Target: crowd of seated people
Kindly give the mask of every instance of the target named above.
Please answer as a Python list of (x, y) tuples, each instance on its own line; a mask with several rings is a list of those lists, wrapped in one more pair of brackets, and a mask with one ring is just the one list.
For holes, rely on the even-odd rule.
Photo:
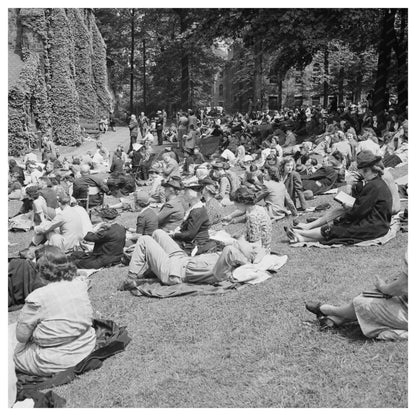
[[(46, 285), (35, 288), (28, 296), (16, 329), (19, 346), (15, 354), (16, 367), (31, 374), (48, 374), (71, 366), (90, 353), (95, 341), (91, 327), (91, 310), (86, 289), (74, 279), (76, 268), (95, 269), (114, 266), (122, 261), (127, 239), (135, 240), (124, 288), (133, 288), (149, 269), (163, 284), (196, 283), (214, 283), (229, 279), (234, 269), (241, 265), (258, 262), (272, 250), (272, 223), (288, 216), (295, 218), (308, 208), (307, 200), (345, 183), (355, 199), (353, 206), (341, 206), (309, 224), (300, 223), (285, 230), (291, 243), (317, 241), (323, 244), (349, 244), (381, 237), (388, 232), (392, 216), (401, 209), (396, 184), (387, 169), (407, 162), (407, 120), (390, 115), (385, 125), (371, 123), (367, 113), (358, 114), (352, 105), (327, 115), (317, 108), (277, 112), (254, 112), (232, 116), (222, 115), (213, 121), (203, 114), (198, 118), (192, 113), (181, 112), (177, 127), (168, 128), (169, 144), (159, 155), (145, 137), (152, 130), (146, 130), (140, 144), (137, 138), (146, 121), (132, 123), (131, 148), (127, 154), (118, 146), (113, 155), (98, 141), (95, 155), (91, 152), (70, 161), (59, 154), (51, 140), (44, 138), (41, 163), (31, 151), (27, 153), (22, 163), (9, 159), (9, 196), (18, 189), (22, 205), (14, 222), (20, 214), (31, 214), (34, 234), (29, 248), (46, 249), (44, 256), (38, 258), (37, 267)], [(370, 329), (371, 316), (363, 317), (367, 303), (356, 298), (343, 309), (327, 305), (308, 305), (319, 318), (324, 317), (338, 325), (357, 319), (366, 335), (395, 338), (391, 333)], [(236, 235), (233, 243), (222, 246), (212, 239), (212, 233), (239, 222), (245, 224), (240, 235)], [(51, 344), (55, 340), (42, 336), (59, 318), (77, 323), (68, 330), (61, 326), (56, 336), (60, 339), (72, 338), (69, 344)], [(395, 286), (378, 284), (379, 291), (397, 299), (393, 310), (400, 303), (407, 310), (407, 293), (401, 280), (399, 291)], [(136, 227), (126, 228), (119, 220), (120, 212), (126, 209), (136, 214)], [(216, 152), (204, 152), (204, 139), (212, 136), (221, 138)], [(389, 321), (383, 325), (403, 338), (407, 328), (407, 320), (399, 325)], [(79, 315), (73, 317), (65, 308), (72, 301), (80, 305)], [(94, 226), (90, 219), (93, 207), (103, 220)], [(121, 197), (119, 202), (107, 207), (105, 195)], [(223, 215), (228, 204), (236, 208), (231, 214)], [(60, 295), (63, 307), (59, 308), (54, 299)], [(70, 359), (65, 355), (69, 349), (77, 352)], [(305, 133), (314, 132), (304, 140)]]

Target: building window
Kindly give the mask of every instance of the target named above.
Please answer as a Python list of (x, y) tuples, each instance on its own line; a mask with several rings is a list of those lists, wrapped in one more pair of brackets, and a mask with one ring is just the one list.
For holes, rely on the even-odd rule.
[(273, 76), (270, 76), (269, 80), (270, 84), (277, 84), (278, 82), (278, 77), (275, 75), (271, 75)]
[(319, 95), (315, 95), (311, 97), (312, 99), (312, 104), (313, 106), (317, 106), (320, 105), (321, 101), (321, 97)]
[(276, 96), (269, 96), (269, 110), (278, 110), (278, 97)]
[(219, 96), (222, 97), (223, 97), (224, 93), (224, 89), (223, 84), (220, 84), (219, 87)]

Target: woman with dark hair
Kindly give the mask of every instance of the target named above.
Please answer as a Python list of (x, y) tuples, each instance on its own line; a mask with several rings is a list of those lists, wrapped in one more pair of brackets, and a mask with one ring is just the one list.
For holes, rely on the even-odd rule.
[(37, 263), (37, 268), (40, 279), (46, 284), (29, 294), (19, 316), (16, 327), (16, 337), (18, 342), (14, 354), (14, 361), (17, 370), (30, 375), (47, 376), (74, 366), (91, 353), (95, 347), (96, 339), (95, 331), (92, 326), (92, 317), (93, 313), (87, 290), (87, 285), (84, 281), (74, 280), (76, 268), (67, 258), (63, 251), (55, 246), (44, 247), (42, 255)]
[(232, 197), (237, 210), (225, 217), (222, 221), (232, 223), (242, 222), (238, 217), (246, 220), (246, 227), (239, 239), (242, 247), (247, 246), (253, 253), (254, 257), (247, 254), (246, 250), (240, 248), (247, 258), (251, 259), (265, 254), (269, 254), (271, 249), (272, 227), (270, 218), (265, 208), (256, 204), (268, 195), (268, 190), (264, 188), (260, 191), (255, 190), (248, 188), (242, 186), (236, 190)]
[[(365, 181), (365, 185), (361, 182), (357, 183), (353, 189), (352, 196), (356, 198), (352, 208), (347, 211), (337, 222), (332, 225), (326, 225), (308, 230), (301, 230), (289, 228), (286, 231), (289, 238), (290, 242), (302, 242), (319, 241), (323, 244), (352, 244), (363, 241), (375, 239), (385, 235), (389, 231), (392, 211), (392, 195), (387, 185), (382, 178), (384, 167), (381, 161), (381, 157), (366, 151), (364, 155), (358, 155), (357, 161), (357, 165), (359, 172)], [(345, 209), (349, 208), (344, 204)]]

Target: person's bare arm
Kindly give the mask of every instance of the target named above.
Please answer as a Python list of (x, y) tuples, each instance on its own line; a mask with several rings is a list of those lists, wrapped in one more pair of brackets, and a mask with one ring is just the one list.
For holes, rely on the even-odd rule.
[(399, 277), (390, 283), (384, 282), (381, 278), (377, 277), (375, 284), (376, 289), (383, 293), (387, 295), (394, 296), (401, 296), (408, 295), (408, 276), (406, 273), (402, 272)]

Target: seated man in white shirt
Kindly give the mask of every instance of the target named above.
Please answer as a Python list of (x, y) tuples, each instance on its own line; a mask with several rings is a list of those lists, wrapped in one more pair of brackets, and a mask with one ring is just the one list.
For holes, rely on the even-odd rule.
[[(56, 246), (67, 252), (72, 250), (79, 245), (80, 241), (83, 239), (86, 228), (83, 222), (83, 219), (79, 212), (79, 207), (74, 207), (70, 206), (70, 197), (65, 194), (59, 194), (58, 199), (61, 211), (56, 214), (55, 218), (51, 221), (46, 221), (34, 228), (35, 234), (44, 234), (47, 238), (49, 246), (50, 245)], [(50, 232), (56, 229), (56, 232), (52, 233)]]
[(40, 181), (39, 182), (39, 178), (43, 176), (43, 172), (39, 169), (36, 163), (37, 162), (29, 161), (26, 166), (27, 174), (25, 177), (24, 185), (39, 185)]

